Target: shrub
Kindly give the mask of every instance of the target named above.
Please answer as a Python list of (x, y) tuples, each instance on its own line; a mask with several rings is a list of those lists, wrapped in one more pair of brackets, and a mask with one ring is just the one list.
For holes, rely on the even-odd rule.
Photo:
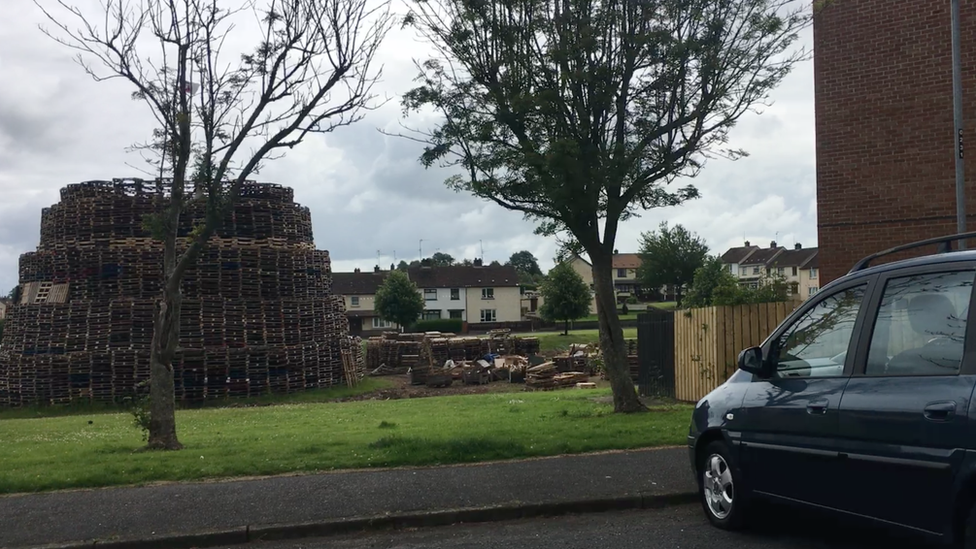
[(621, 313), (624, 315), (625, 315), (629, 314), (629, 310), (627, 304), (628, 303), (624, 303), (621, 309)]
[(418, 320), (411, 329), (415, 332), (426, 332), (430, 331), (447, 332), (460, 333), (463, 328), (463, 321), (459, 319), (432, 319), (428, 320)]
[(638, 304), (639, 302), (637, 298), (633, 296), (627, 297), (626, 304), (632, 304), (630, 305)]

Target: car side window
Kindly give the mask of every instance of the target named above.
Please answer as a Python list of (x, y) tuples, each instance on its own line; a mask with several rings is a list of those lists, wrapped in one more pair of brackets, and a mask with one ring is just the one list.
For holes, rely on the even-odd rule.
[(842, 375), (850, 341), (867, 286), (863, 284), (831, 294), (823, 298), (803, 315), (777, 339), (772, 350), (776, 361), (775, 377), (783, 378), (802, 377), (826, 377)]
[(959, 372), (963, 355), (968, 310), (975, 274), (972, 270), (924, 274), (889, 279), (885, 286), (870, 344), (865, 374), (871, 376), (926, 375), (955, 375)]

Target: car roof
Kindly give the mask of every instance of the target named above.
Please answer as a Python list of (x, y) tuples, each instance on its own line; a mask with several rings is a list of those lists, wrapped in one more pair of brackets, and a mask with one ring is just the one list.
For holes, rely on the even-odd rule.
[(960, 250), (950, 252), (933, 254), (891, 262), (869, 267), (862, 270), (847, 274), (830, 283), (827, 287), (837, 284), (890, 271), (932, 265), (957, 263), (967, 261), (976, 261), (976, 250)]

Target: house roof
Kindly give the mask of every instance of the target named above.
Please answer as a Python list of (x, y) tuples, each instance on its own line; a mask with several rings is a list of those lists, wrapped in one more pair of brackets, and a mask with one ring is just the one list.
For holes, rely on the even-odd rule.
[(741, 263), (759, 248), (758, 246), (745, 246), (741, 247), (732, 247), (721, 256), (721, 262), (725, 264), (736, 264)]
[(475, 266), (453, 265), (455, 266), (431, 267), (412, 267), (408, 269), (408, 277), (420, 288), (450, 288), (473, 287), (519, 287), (518, 274), (515, 268), (509, 265), (485, 266)]
[(389, 273), (389, 271), (382, 271), (378, 272), (369, 271), (365, 272), (342, 273), (332, 272), (332, 293), (336, 295), (374, 295), (381, 284)]
[(779, 267), (795, 267), (806, 268), (811, 260), (816, 259), (818, 248), (809, 248), (807, 249), (799, 249), (787, 250), (777, 256), (771, 261), (771, 265)]
[(613, 255), (612, 264), (613, 269), (635, 269), (639, 268), (642, 262), (640, 254), (634, 253), (622, 253)]
[(785, 248), (781, 247), (775, 247), (773, 248), (758, 248), (739, 263), (742, 265), (766, 265), (779, 254), (785, 251)]

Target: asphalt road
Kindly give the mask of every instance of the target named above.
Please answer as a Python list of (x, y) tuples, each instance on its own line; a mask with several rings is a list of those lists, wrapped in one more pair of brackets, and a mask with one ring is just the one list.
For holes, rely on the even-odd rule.
[(665, 509), (582, 515), (545, 519), (455, 526), (409, 531), (400, 531), (292, 541), (252, 543), (246, 549), (478, 549), (484, 548), (579, 549), (826, 549), (897, 548), (930, 549), (929, 545), (917, 540), (821, 516), (795, 517), (808, 512), (789, 509), (768, 509), (766, 524), (743, 533), (729, 533), (710, 527), (698, 505), (684, 505)]

